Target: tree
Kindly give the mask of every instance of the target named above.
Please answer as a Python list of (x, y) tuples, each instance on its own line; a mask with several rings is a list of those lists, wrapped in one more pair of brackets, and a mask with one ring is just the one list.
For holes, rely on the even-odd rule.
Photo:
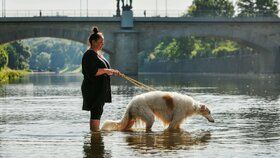
[(162, 58), (165, 56), (161, 54), (164, 54), (164, 50), (166, 46), (164, 42), (161, 42), (155, 47), (154, 51), (149, 54), (148, 58), (149, 60), (153, 60), (157, 58)]
[(240, 17), (264, 17), (262, 16), (268, 17), (266, 16), (277, 17), (278, 15), (278, 1), (276, 0), (238, 0), (237, 5), (239, 8), (240, 13), (237, 15)]
[(8, 67), (12, 69), (20, 69), (20, 70), (24, 69), (28, 69), (29, 67), (29, 58), (31, 57), (31, 53), (29, 49), (29, 48), (24, 46), (21, 41), (16, 41), (5, 45), (5, 50), (7, 51), (9, 60), (8, 63)]
[(7, 65), (8, 61), (8, 57), (7, 53), (4, 48), (2, 44), (0, 47), (0, 70)]
[(41, 52), (36, 58), (36, 65), (37, 69), (42, 71), (43, 69), (44, 71), (49, 69), (50, 58), (50, 54), (49, 54), (45, 52)]
[(45, 52), (49, 54), (50, 54), (50, 65), (49, 65), (51, 70), (57, 70), (58, 67), (60, 70), (66, 67), (78, 66), (81, 64), (81, 60), (84, 52), (86, 48), (83, 44), (67, 40), (48, 38), (39, 38), (37, 39), (32, 39), (27, 41), (26, 44), (31, 45), (31, 48), (32, 56), (29, 63), (31, 69), (36, 70), (37, 68), (37, 57), (41, 52)]
[(237, 3), (238, 9), (239, 7), (240, 12), (238, 16), (243, 17), (254, 17), (255, 15), (255, 2), (252, 1), (254, 0), (239, 0)]
[(191, 58), (191, 53), (194, 49), (194, 46), (197, 41), (195, 37), (193, 36), (187, 36), (189, 37), (185, 37), (179, 38), (177, 39), (179, 47), (179, 51), (181, 52), (180, 54), (180, 58), (182, 59), (186, 59)]
[(173, 41), (169, 43), (166, 47), (164, 53), (165, 51), (165, 56), (171, 59), (175, 59), (180, 57), (181, 56), (181, 52), (179, 51), (180, 47), (179, 49), (179, 44), (178, 40), (174, 39), (171, 40)]
[(15, 50), (18, 54), (18, 62), (19, 64), (17, 65), (17, 69), (21, 69), (20, 70), (24, 69), (28, 69), (29, 67), (29, 60), (31, 56), (31, 53), (29, 47), (24, 46), (22, 42), (23, 41), (18, 41), (11, 43), (12, 47), (14, 47)]
[(198, 17), (204, 16), (209, 17), (214, 17), (218, 16), (225, 17), (232, 17), (234, 14), (234, 7), (232, 3), (228, 0), (193, 0), (193, 4), (189, 7), (188, 12), (185, 16)]
[(50, 56), (50, 66), (51, 70), (55, 71), (64, 67), (65, 63), (65, 58), (63, 53), (59, 52), (55, 53), (52, 53)]
[(156, 60), (160, 60), (165, 59), (163, 60), (184, 59), (205, 58), (211, 57), (215, 57), (228, 56), (226, 55), (237, 53), (239, 49), (241, 49), (237, 43), (229, 40), (205, 37), (198, 37), (191, 36), (187, 37), (183, 37), (170, 40), (172, 41), (166, 40), (165, 40), (159, 43), (155, 48), (153, 52), (148, 55), (148, 59)]
[(238, 47), (237, 43), (233, 42), (229, 40), (227, 40), (219, 42), (217, 47), (212, 51), (213, 55), (217, 56), (217, 57), (226, 55), (232, 53), (230, 54), (237, 52), (238, 48)]
[(78, 50), (74, 53), (76, 54), (73, 54), (72, 61), (71, 60), (72, 64), (76, 65), (80, 65), (82, 60), (83, 52), (84, 51)]
[(256, 6), (257, 16), (278, 16), (278, 1), (276, 0), (256, 0)]

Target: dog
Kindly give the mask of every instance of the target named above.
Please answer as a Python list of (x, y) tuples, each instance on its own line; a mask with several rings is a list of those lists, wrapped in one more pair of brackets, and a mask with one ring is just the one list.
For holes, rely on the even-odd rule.
[(106, 131), (123, 131), (130, 130), (134, 123), (139, 120), (143, 121), (146, 125), (146, 131), (152, 130), (151, 129), (156, 117), (163, 122), (163, 124), (168, 126), (167, 130), (176, 130), (180, 129), (180, 126), (185, 119), (193, 115), (200, 115), (206, 118), (210, 122), (215, 122), (209, 110), (206, 105), (199, 102), (195, 101), (192, 97), (174, 92), (152, 91), (153, 92), (144, 93), (136, 96), (132, 98), (128, 105), (125, 113), (123, 117), (120, 121), (111, 121), (109, 120), (105, 121), (101, 129), (101, 130)]

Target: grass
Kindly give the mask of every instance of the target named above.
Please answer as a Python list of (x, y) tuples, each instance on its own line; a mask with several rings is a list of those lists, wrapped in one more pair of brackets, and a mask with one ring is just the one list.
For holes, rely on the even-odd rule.
[(3, 68), (0, 71), (0, 83), (8, 83), (10, 81), (18, 79), (22, 77), (27, 74), (29, 73), (25, 70), (13, 70), (7, 67)]
[(59, 73), (77, 73), (81, 72), (82, 68), (80, 64), (79, 66), (68, 66), (63, 69), (64, 70), (59, 71)]

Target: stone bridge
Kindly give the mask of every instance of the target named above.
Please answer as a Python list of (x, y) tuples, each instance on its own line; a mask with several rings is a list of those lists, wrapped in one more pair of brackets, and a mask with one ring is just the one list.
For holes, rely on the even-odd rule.
[(242, 45), (248, 46), (261, 53), (261, 59), (260, 73), (271, 73), (280, 72), (280, 19), (269, 18), (253, 19), (231, 19), (215, 18), (211, 19), (199, 18), (186, 18), (138, 17), (134, 17), (130, 24), (123, 23), (122, 17), (29, 17), (25, 18), (0, 18), (0, 44), (23, 39), (41, 37), (50, 37), (67, 39), (87, 44), (87, 39), (91, 30), (92, 26), (98, 26), (100, 30), (104, 33), (105, 41), (104, 51), (110, 54), (110, 61), (113, 67), (125, 73), (132, 74), (137, 74), (138, 68), (137, 54), (142, 51), (151, 51), (164, 37), (183, 37), (187, 36), (212, 37), (216, 37), (233, 40)]

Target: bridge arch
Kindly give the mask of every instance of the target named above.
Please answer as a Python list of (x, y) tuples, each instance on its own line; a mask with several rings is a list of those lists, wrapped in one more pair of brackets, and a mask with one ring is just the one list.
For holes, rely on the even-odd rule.
[[(196, 23), (184, 22), (178, 23), (172, 22), (162, 25), (159, 23), (142, 24), (137, 27), (140, 31), (139, 36), (139, 52), (144, 51), (151, 51), (166, 37), (176, 38), (183, 37), (193, 36), (200, 37), (215, 37), (227, 39), (234, 41), (242, 45), (248, 46), (252, 48), (258, 52), (259, 56), (257, 61), (260, 73), (268, 73), (279, 72), (280, 66), (279, 62), (280, 58), (280, 47), (279, 43), (280, 39), (280, 31), (278, 25), (270, 25), (266, 23), (262, 23), (255, 25), (248, 23), (230, 23), (226, 22), (222, 24), (218, 23), (206, 22), (200, 23)], [(266, 27), (270, 27), (269, 29)]]
[(274, 33), (270, 34), (271, 37), (274, 36), (274, 39), (269, 39), (266, 34), (259, 32), (254, 32), (254, 30), (248, 30), (248, 31), (237, 29), (236, 30), (229, 27), (215, 28), (210, 26), (209, 29), (203, 31), (202, 28), (206, 26), (184, 26), (179, 27), (173, 26), (175, 27), (155, 28), (155, 27), (150, 30), (146, 28), (140, 31), (140, 48), (139, 52), (146, 50), (151, 50), (166, 37), (176, 38), (183, 37), (193, 36), (198, 37), (213, 37), (217, 38), (228, 39), (236, 42), (241, 45), (248, 46), (261, 53), (275, 53), (275, 50), (279, 50), (278, 46), (280, 46), (278, 42), (280, 39), (280, 33)]
[(239, 43), (247, 45), (261, 52), (261, 61), (265, 70), (260, 72), (280, 71), (280, 47), (279, 43), (280, 39), (280, 19), (266, 18), (240, 19), (236, 18), (232, 19), (222, 19), (178, 18), (163, 18), (153, 17), (149, 18), (133, 17), (133, 24), (131, 28), (123, 28), (121, 22), (121, 17), (90, 17), (86, 18), (76, 17), (31, 17), (29, 18), (0, 18), (0, 44), (18, 39), (38, 37), (51, 37), (68, 39), (80, 42), (86, 44), (89, 33), (92, 26), (98, 26), (104, 34), (105, 38), (105, 45), (104, 50), (112, 54), (111, 62), (113, 67), (125, 72), (133, 74), (137, 74), (138, 70), (137, 65), (137, 53), (143, 51), (151, 51), (163, 38), (167, 36), (176, 38), (184, 36), (217, 37), (230, 39)]
[[(0, 44), (11, 42), (13, 41), (26, 39), (33, 38), (47, 37), (54, 38), (65, 39), (81, 43), (88, 45), (88, 36), (90, 35), (90, 31), (81, 29), (58, 28), (41, 27), (29, 27), (31, 28), (23, 29), (25, 30), (14, 28), (16, 29), (9, 29), (8, 31), (2, 32), (0, 30), (0, 35), (1, 39), (0, 40)], [(103, 49), (104, 52), (110, 55), (114, 52), (113, 47), (113, 40), (111, 40), (111, 38), (106, 39), (107, 35), (109, 37), (111, 36), (109, 32), (105, 32), (107, 33), (104, 33), (106, 43)]]

